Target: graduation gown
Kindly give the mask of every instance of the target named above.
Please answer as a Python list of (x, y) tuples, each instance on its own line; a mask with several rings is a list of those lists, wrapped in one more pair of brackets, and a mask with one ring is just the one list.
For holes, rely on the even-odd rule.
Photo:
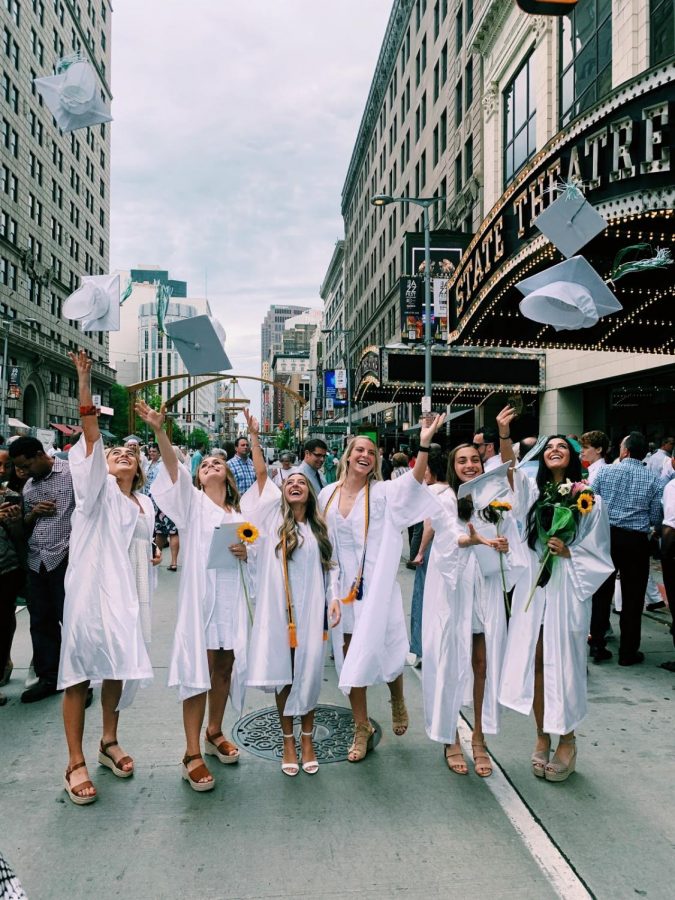
[[(581, 517), (576, 537), (569, 546), (571, 558), (556, 558), (548, 585), (537, 589), (528, 611), (524, 609), (540, 564), (543, 547), (536, 553), (527, 546), (525, 533), (523, 543), (528, 563), (527, 569), (516, 585), (512, 600), (512, 611), (499, 695), (499, 703), (527, 715), (531, 712), (534, 693), (534, 664), (536, 645), (543, 624), (544, 706), (544, 732), (563, 735), (577, 728), (587, 712), (587, 640), (590, 624), (592, 596), (614, 570), (610, 554), (610, 538), (608, 517), (601, 498), (596, 497), (592, 512)], [(514, 513), (522, 523), (539, 493), (535, 482), (516, 469), (514, 488)]]
[[(206, 568), (214, 528), (224, 523), (244, 521), (243, 515), (234, 511), (228, 512), (211, 501), (204, 492), (195, 487), (187, 468), (179, 463), (177, 481), (173, 484), (166, 468), (162, 466), (151, 488), (151, 494), (159, 509), (175, 523), (180, 534), (182, 565), (178, 594), (177, 618), (169, 668), (168, 685), (177, 687), (181, 702), (209, 690), (211, 686), (207, 652), (206, 629), (212, 615), (216, 600), (216, 570)], [(247, 577), (245, 564), (237, 584), (233, 620), (235, 658), (230, 687), (230, 699), (234, 710), (240, 714), (243, 709), (247, 666), (248, 615), (243, 579)]]
[(316, 707), (321, 689), (324, 658), (324, 617), (328, 596), (329, 579), (325, 578), (317, 541), (308, 525), (299, 526), (303, 544), (297, 547), (288, 563), (288, 573), (296, 625), (297, 643), (292, 664), (289, 640), (287, 608), (282, 559), (276, 552), (282, 520), (280, 490), (268, 477), (261, 495), (257, 482), (241, 498), (241, 507), (246, 519), (255, 525), (260, 533), (256, 543), (256, 607), (249, 654), (248, 685), (265, 690), (275, 690), (291, 684), (291, 690), (285, 704), (284, 716), (305, 715)]
[[(499, 731), (499, 705), (497, 697), (506, 642), (506, 616), (501, 571), (488, 575), (483, 574), (473, 547), (462, 548), (458, 544), (459, 536), (468, 533), (468, 524), (458, 519), (456, 495), (450, 489), (437, 496), (443, 508), (442, 514), (432, 521), (435, 532), (428, 565), (424, 597), (422, 625), (423, 660), (422, 675), (426, 732), (431, 739), (446, 744), (454, 744), (460, 707), (472, 703), (473, 681), (472, 662), (474, 609), (478, 609), (484, 625), (487, 662), (486, 680), (482, 714), (482, 730), (490, 735)], [(509, 551), (503, 555), (504, 571), (507, 590), (512, 588), (526, 567), (527, 562), (512, 513), (505, 512), (499, 534), (509, 540)], [(489, 538), (496, 537), (496, 528), (474, 512), (469, 521), (478, 532)]]
[[(347, 657), (343, 658), (343, 627), (341, 622), (332, 632), (334, 655), (339, 674), (339, 688), (348, 695), (352, 687), (364, 687), (383, 682), (391, 682), (402, 673), (409, 647), (400, 588), (396, 578), (402, 550), (402, 529), (433, 516), (439, 508), (437, 499), (426, 485), (420, 484), (409, 471), (394, 481), (370, 481), (370, 518), (363, 581), (363, 598), (347, 607), (349, 616), (353, 610), (352, 636)], [(339, 486), (327, 485), (319, 496), (320, 507), (325, 510), (332, 495), (337, 491), (328, 509), (327, 522), (338, 566), (333, 575), (334, 595), (341, 598), (348, 594), (357, 572), (363, 549), (365, 517), (364, 488), (357, 497), (348, 517), (342, 521), (351, 524), (351, 541), (357, 552), (345, 554), (340, 545), (339, 506)]]
[[(75, 509), (72, 516), (68, 567), (65, 576), (65, 596), (60, 659), (57, 688), (62, 689), (86, 681), (123, 680), (124, 686), (118, 709), (123, 708), (131, 703), (139, 683), (150, 683), (153, 673), (143, 634), (138, 592), (129, 554), (129, 549), (140, 514), (138, 505), (122, 493), (114, 476), (109, 474), (102, 439), (96, 442), (90, 455), (86, 456), (86, 442), (82, 437), (70, 451), (69, 464), (75, 498)], [(151, 541), (154, 528), (154, 509), (149, 498), (139, 493), (134, 493), (143, 511), (142, 521), (147, 530), (148, 582), (153, 585)]]

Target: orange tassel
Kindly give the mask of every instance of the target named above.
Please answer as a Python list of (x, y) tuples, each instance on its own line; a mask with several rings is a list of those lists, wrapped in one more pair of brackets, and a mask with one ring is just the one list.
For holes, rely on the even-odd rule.
[(328, 641), (328, 632), (324, 630), (323, 633), (323, 641), (326, 642)]
[(298, 647), (296, 628), (295, 623), (291, 622), (288, 626), (289, 632), (289, 644), (291, 649), (294, 649)]
[(358, 595), (358, 585), (356, 580), (352, 585), (351, 589), (347, 596), (340, 601), (344, 604), (349, 604), (353, 603), (356, 599)]

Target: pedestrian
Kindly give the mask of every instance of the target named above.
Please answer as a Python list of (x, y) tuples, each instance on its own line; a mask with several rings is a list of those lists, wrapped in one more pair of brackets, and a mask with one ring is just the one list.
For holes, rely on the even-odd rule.
[(258, 483), (242, 497), (242, 510), (260, 531), (256, 561), (256, 611), (251, 640), (248, 685), (274, 691), (283, 740), (282, 773), (292, 777), (298, 775), (299, 769), (292, 717), (300, 716), (302, 768), (309, 776), (317, 773), (319, 766), (313, 745), (314, 713), (322, 684), (325, 619), (334, 627), (340, 618), (339, 602), (331, 594), (332, 549), (325, 523), (319, 512), (315, 493), (306, 475), (296, 470), (284, 482), (281, 490), (269, 479), (259, 440), (259, 422), (245, 410)]
[[(413, 562), (415, 569), (415, 573), (411, 607), (410, 632), (410, 654), (407, 660), (412, 666), (418, 668), (422, 661), (422, 626), (424, 590), (429, 557), (434, 535), (434, 530), (430, 519), (426, 519), (423, 524), (422, 536), (417, 554)], [(439, 454), (430, 454), (423, 481), (436, 496), (448, 490), (447, 475), (447, 456)]]
[[(457, 731), (457, 721), (461, 706), (473, 702), (474, 720), (471, 742), (475, 773), (483, 778), (492, 775), (492, 765), (485, 742), (485, 734), (499, 733), (500, 711), (497, 697), (507, 638), (506, 607), (509, 593), (527, 565), (509, 502), (499, 501), (478, 510), (471, 495), (458, 500), (457, 491), (462, 484), (469, 484), (484, 472), (478, 449), (467, 443), (454, 447), (448, 459), (447, 479), (450, 489), (437, 496), (444, 511), (433, 522), (435, 530), (424, 597), (423, 634), (424, 661), (422, 675), (426, 731), (432, 740), (443, 743), (446, 766), (457, 775), (469, 774)], [(508, 481), (501, 479), (503, 492), (509, 493)]]
[(581, 461), (588, 473), (587, 478), (589, 485), (592, 487), (595, 480), (600, 471), (607, 463), (607, 456), (609, 449), (609, 439), (607, 435), (601, 431), (597, 430), (592, 430), (581, 435), (580, 441), (582, 450), (580, 455)]
[(228, 453), (228, 460), (227, 464), (234, 476), (239, 495), (242, 496), (249, 489), (256, 479), (254, 466), (250, 458), (250, 444), (247, 438), (242, 436), (237, 439), (234, 446), (234, 454), (231, 458)]
[(277, 486), (281, 488), (285, 480), (292, 473), (295, 456), (291, 451), (282, 451), (279, 456), (279, 466), (272, 469), (271, 474), (272, 479)]
[(393, 467), (392, 463), (387, 455), (386, 456), (385, 448), (381, 446), (378, 451), (380, 459), (380, 469), (382, 473), (382, 480), (386, 481), (391, 479)]
[(152, 497), (162, 512), (176, 523), (182, 537), (184, 560), (179, 584), (177, 617), (168, 676), (169, 687), (176, 687), (183, 706), (186, 751), (182, 761), (182, 776), (194, 791), (205, 792), (215, 788), (215, 780), (204, 763), (200, 743), (201, 730), (208, 705), (208, 715), (204, 742), (205, 754), (215, 756), (223, 764), (236, 763), (240, 757), (237, 747), (223, 736), (223, 719), (228, 698), (238, 715), (243, 710), (247, 662), (248, 625), (246, 572), (243, 565), (247, 558), (246, 545), (241, 537), (227, 548), (239, 564), (217, 568), (206, 568), (215, 529), (227, 524), (245, 523), (240, 508), (240, 498), (233, 473), (223, 459), (209, 455), (202, 459), (193, 481), (185, 466), (180, 465), (163, 426), (165, 416), (139, 401), (136, 412), (153, 430), (162, 455), (163, 466), (152, 486)]
[(334, 483), (337, 479), (337, 471), (338, 461), (334, 450), (328, 448), (323, 466), (323, 472), (325, 483), (328, 484)]
[[(670, 632), (675, 646), (675, 480), (670, 480), (666, 485), (663, 491), (662, 503), (663, 509), (663, 519), (660, 545), (662, 570), (665, 590), (671, 616)], [(675, 672), (675, 660), (662, 663), (661, 667), (671, 672)]]
[(28, 539), (26, 596), (29, 614), (34, 668), (38, 680), (21, 694), (21, 702), (28, 703), (39, 701), (56, 693), (56, 689), (61, 641), (61, 623), (63, 619), (64, 581), (68, 560), (72, 513), (76, 507), (68, 461), (57, 458), (48, 457), (38, 439), (26, 436), (18, 438), (9, 445), (9, 453), (18, 476), (28, 475), (22, 497), (23, 520)]
[(649, 455), (645, 460), (645, 465), (655, 474), (660, 477), (665, 464), (672, 456), (673, 448), (675, 445), (675, 438), (671, 436), (666, 436), (660, 441), (659, 448)]
[(337, 484), (325, 487), (318, 500), (325, 516), (338, 567), (334, 574), (335, 594), (341, 598), (342, 625), (333, 632), (333, 647), (341, 691), (349, 696), (354, 718), (354, 739), (348, 754), (349, 762), (360, 762), (372, 747), (374, 730), (368, 718), (366, 687), (384, 682), (388, 683), (392, 708), (392, 729), (397, 736), (402, 736), (408, 729), (408, 716), (403, 691), (403, 672), (409, 647), (400, 587), (396, 578), (402, 547), (401, 529), (430, 516), (438, 509), (436, 500), (423, 484), (430, 440), (446, 418), (435, 415), (422, 427), (417, 461), (414, 470), (390, 482), (381, 482), (378, 447), (367, 436), (355, 436), (347, 445), (340, 464), (341, 477)]
[(320, 471), (326, 459), (328, 452), (328, 448), (325, 442), (320, 439), (311, 439), (305, 443), (304, 447), (303, 460), (297, 468), (298, 471), (303, 473), (314, 490), (317, 496), (326, 483)]
[(621, 582), (622, 605), (620, 619), (619, 666), (629, 666), (641, 663), (645, 655), (640, 651), (642, 614), (649, 575), (650, 545), (649, 537), (650, 529), (659, 527), (662, 519), (662, 494), (666, 483), (654, 469), (643, 465), (647, 445), (644, 436), (638, 432), (631, 432), (621, 443), (619, 455), (620, 464), (602, 468), (593, 483), (594, 492), (602, 497), (608, 513), (611, 531), (612, 572), (593, 597), (593, 614), (590, 627), (591, 656), (596, 663), (609, 659), (612, 655), (605, 645), (617, 572)]
[[(170, 553), (170, 561), (167, 567), (170, 572), (177, 573), (178, 556), (180, 549), (180, 540), (177, 526), (152, 500), (155, 510), (154, 534), (157, 546), (161, 551), (168, 546)], [(145, 472), (145, 485), (142, 492), (151, 497), (152, 486), (162, 467), (161, 451), (157, 442), (148, 444), (148, 454), (149, 464)], [(180, 458), (173, 447), (172, 448), (180, 463)]]
[[(8, 683), (13, 669), (11, 658), (11, 650), (13, 638), (16, 628), (16, 601), (25, 581), (23, 524), (21, 514), (21, 494), (10, 487), (9, 478), (12, 468), (8, 450), (4, 447), (0, 447), (0, 527), (0, 579), (2, 583), (2, 593), (0, 597), (0, 687)], [(0, 706), (6, 705), (7, 698), (0, 692)]]
[(206, 447), (202, 444), (197, 446), (191, 458), (191, 474), (194, 479), (196, 477), (199, 467), (206, 452)]
[(82, 746), (87, 696), (90, 682), (102, 682), (101, 697), (103, 726), (98, 761), (121, 779), (134, 774), (134, 761), (118, 744), (119, 711), (131, 704), (139, 683), (149, 683), (154, 675), (148, 654), (152, 592), (152, 567), (161, 558), (153, 553), (152, 539), (155, 512), (150, 499), (141, 493), (144, 475), (135, 450), (119, 447), (104, 451), (90, 384), (92, 361), (83, 350), (68, 355), (77, 369), (82, 434), (69, 456), (70, 477), (75, 498), (69, 560), (65, 578), (65, 593), (58, 689), (64, 690), (63, 717), (69, 757), (63, 788), (75, 805), (88, 805), (98, 797), (88, 774)]
[[(609, 525), (603, 501), (599, 498), (576, 502), (579, 513), (571, 537), (548, 536), (552, 526), (552, 508), (546, 499), (554, 495), (560, 502), (582, 478), (579, 457), (566, 437), (555, 435), (549, 437), (541, 452), (536, 482), (516, 469), (512, 470), (514, 515), (524, 523), (523, 538), (528, 566), (513, 590), (510, 621), (498, 700), (502, 705), (527, 715), (533, 710), (537, 729), (536, 745), (531, 760), (533, 775), (551, 781), (565, 781), (575, 769), (577, 753), (575, 731), (587, 713), (586, 646), (591, 610), (590, 598), (607, 577), (612, 567), (609, 549)], [(508, 405), (497, 416), (501, 456), (504, 461), (514, 460), (509, 429), (516, 412)], [(561, 736), (554, 756), (550, 759), (551, 733)], [(549, 559), (550, 569), (542, 567), (540, 558)]]
[(397, 478), (407, 474), (409, 470), (409, 457), (405, 452), (401, 451), (394, 454), (392, 458), (392, 466), (390, 476), (390, 480), (394, 480)]
[(498, 436), (496, 430), (489, 428), (475, 434), (473, 438), (473, 445), (478, 451), (485, 471), (486, 471), (501, 464), (501, 458), (498, 451)]

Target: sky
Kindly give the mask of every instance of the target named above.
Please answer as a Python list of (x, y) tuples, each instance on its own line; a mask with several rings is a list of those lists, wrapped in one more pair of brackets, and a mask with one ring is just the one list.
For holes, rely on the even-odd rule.
[(116, 0), (112, 20), (112, 54), (111, 271), (150, 264), (169, 270), (170, 277), (188, 281), (188, 296), (207, 297), (227, 333), (226, 348), (237, 374), (260, 374), (260, 324), (270, 304), (287, 302), (321, 307), (319, 290), (343, 225), (340, 208), (341, 193), (393, 0), (190, 0)]

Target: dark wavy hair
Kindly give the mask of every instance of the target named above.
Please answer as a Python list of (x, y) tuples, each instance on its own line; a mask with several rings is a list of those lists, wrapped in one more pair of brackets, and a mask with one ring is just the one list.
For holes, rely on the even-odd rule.
[[(537, 471), (536, 482), (540, 495), (543, 493), (545, 487), (551, 480), (551, 471), (545, 464), (544, 453), (551, 440), (557, 439), (565, 443), (569, 451), (570, 461), (563, 475), (563, 480), (569, 479), (574, 482), (580, 481), (582, 477), (582, 470), (580, 456), (565, 435), (559, 434), (549, 436), (539, 455), (539, 466)], [(535, 502), (527, 513), (526, 524), (527, 543), (530, 548), (534, 550), (536, 545), (537, 537), (536, 511), (537, 503)], [(554, 513), (550, 507), (545, 507), (542, 511), (542, 525), (546, 528), (550, 527), (551, 522), (546, 519)]]
[[(473, 444), (469, 443), (462, 443), (453, 448), (448, 457), (447, 472), (447, 482), (457, 497), (458, 487), (463, 483), (457, 475), (455, 468), (455, 460), (457, 455), (460, 450), (471, 449), (478, 452)], [(471, 517), (474, 508), (471, 497), (466, 497), (457, 500), (458, 512), (458, 516), (461, 521), (468, 522)], [(484, 471), (483, 462), (478, 453), (482, 473)]]

